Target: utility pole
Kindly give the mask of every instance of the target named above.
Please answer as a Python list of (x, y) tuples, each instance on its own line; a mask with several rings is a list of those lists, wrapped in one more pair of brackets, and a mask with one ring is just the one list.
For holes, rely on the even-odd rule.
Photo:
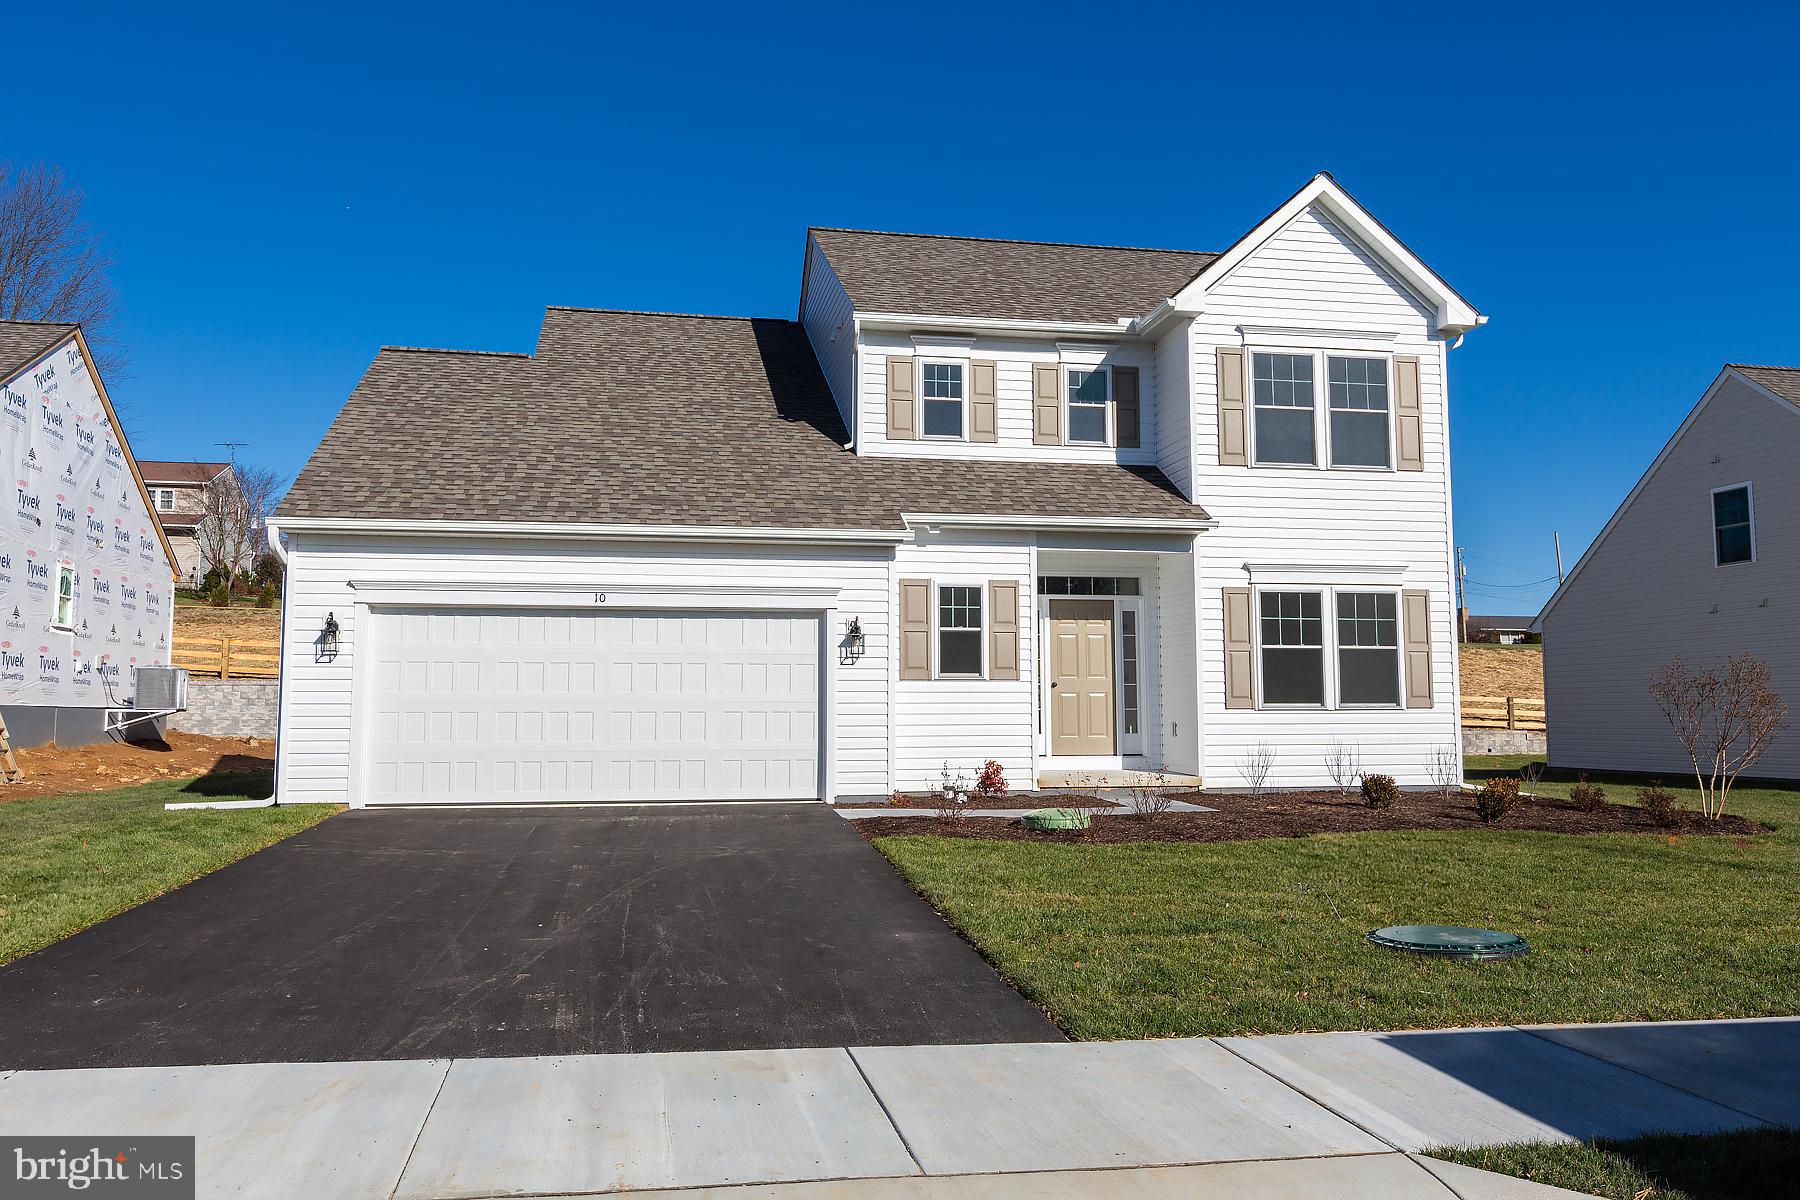
[(1564, 577), (1563, 563), (1560, 548), (1560, 536), (1559, 531), (1553, 531), (1553, 539), (1559, 586), (1563, 583)]
[(1464, 559), (1464, 548), (1458, 545), (1455, 549), (1456, 557), (1458, 617), (1459, 642), (1467, 642), (1467, 622), (1466, 565)]

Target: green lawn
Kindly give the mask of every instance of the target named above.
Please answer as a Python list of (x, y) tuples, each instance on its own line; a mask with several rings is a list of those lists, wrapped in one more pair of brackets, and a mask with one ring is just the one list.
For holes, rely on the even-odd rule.
[[(1551, 834), (1489, 829), (1467, 832), (1387, 832), (1213, 844), (1076, 845), (902, 837), (876, 842), (901, 871), (1013, 981), (1075, 1037), (1093, 1039), (1572, 1021), (1785, 1015), (1800, 1012), (1800, 793), (1746, 788), (1731, 809), (1782, 827), (1754, 838)], [(1534, 954), (1492, 965), (1431, 961), (1374, 948), (1362, 940), (1367, 930), (1395, 923), (1466, 924), (1509, 930), (1529, 938)], [(1472, 760), (1471, 777), (1512, 764), (1512, 760)], [(1612, 798), (1630, 799), (1630, 787), (1613, 786)]]
[(1624, 1141), (1598, 1140), (1593, 1143), (1533, 1143), (1481, 1148), (1435, 1149), (1427, 1152), (1434, 1157), (1612, 1200), (1760, 1200), (1791, 1193), (1800, 1174), (1800, 1133), (1790, 1129), (1755, 1129), (1710, 1135), (1652, 1135)]
[(312, 805), (274, 809), (165, 811), (164, 803), (268, 796), (271, 773), (262, 771), (200, 780), (173, 780), (110, 791), (0, 803), (0, 963), (7, 962), (170, 890), (321, 821), (336, 810), (328, 806)]

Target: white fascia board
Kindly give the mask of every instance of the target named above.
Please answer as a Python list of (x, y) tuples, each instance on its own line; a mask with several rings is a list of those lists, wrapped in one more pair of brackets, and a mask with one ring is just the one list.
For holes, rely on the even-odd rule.
[(1383, 260), (1406, 285), (1434, 307), (1439, 334), (1458, 335), (1486, 323), (1487, 317), (1482, 315), (1328, 175), (1320, 173), (1205, 268), (1170, 301), (1174, 307), (1199, 311), (1209, 290), (1308, 207), (1317, 203)]
[(1788, 411), (1800, 417), (1800, 406), (1776, 394), (1730, 367), (1725, 367), (1692, 408), (1637, 481), (1624, 499), (1534, 618), (1531, 628), (1541, 630), (1543, 621), (1574, 583), (1579, 574), (1653, 477), (1678, 443), (1712, 399), (1727, 377), (1734, 378)]
[(937, 514), (908, 512), (901, 515), (910, 527), (945, 527), (1018, 530), (1100, 530), (1118, 532), (1165, 532), (1198, 533), (1217, 528), (1218, 522), (1212, 518), (1202, 519), (1120, 517), (1055, 517), (995, 514)]
[(960, 317), (897, 313), (858, 313), (858, 321), (861, 329), (934, 330), (976, 333), (1016, 333), (1037, 336), (1064, 334), (1117, 337), (1134, 333), (1134, 319), (1121, 317), (1117, 322), (1068, 322), (1002, 318)]
[(909, 532), (897, 530), (842, 530), (640, 524), (578, 523), (522, 523), (518, 522), (288, 517), (279, 521), (279, 527), (290, 532), (320, 532), (394, 536), (488, 538), (547, 540), (621, 540), (630, 541), (898, 545), (912, 540)]

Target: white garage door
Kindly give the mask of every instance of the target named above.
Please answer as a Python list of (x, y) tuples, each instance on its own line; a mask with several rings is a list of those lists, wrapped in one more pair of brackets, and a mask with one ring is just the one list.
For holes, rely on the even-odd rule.
[(820, 794), (820, 627), (817, 615), (686, 612), (561, 612), (494, 610), (375, 610), (363, 749), (370, 804), (817, 798)]

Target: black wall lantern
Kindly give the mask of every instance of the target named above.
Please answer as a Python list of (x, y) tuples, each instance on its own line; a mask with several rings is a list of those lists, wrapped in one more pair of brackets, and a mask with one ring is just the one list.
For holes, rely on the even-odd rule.
[(852, 664), (859, 660), (864, 651), (865, 637), (859, 618), (852, 617), (847, 620), (843, 639), (840, 644), (840, 663)]
[(339, 626), (333, 613), (328, 613), (317, 642), (316, 661), (325, 662), (333, 661), (337, 655), (339, 643)]

